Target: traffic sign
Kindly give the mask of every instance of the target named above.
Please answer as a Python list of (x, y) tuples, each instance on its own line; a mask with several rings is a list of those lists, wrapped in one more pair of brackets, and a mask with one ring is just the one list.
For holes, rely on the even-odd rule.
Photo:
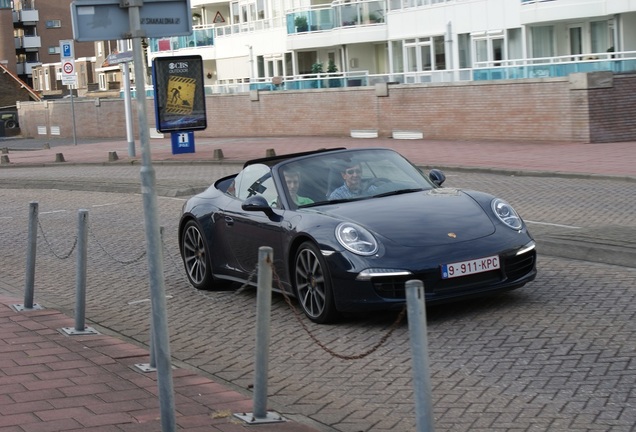
[(114, 65), (127, 62), (132, 62), (133, 60), (133, 52), (131, 51), (123, 51), (125, 52), (115, 53), (108, 55), (106, 60), (109, 65)]
[(77, 85), (77, 77), (74, 66), (74, 44), (73, 40), (60, 40), (60, 52), (62, 67), (62, 85)]
[(64, 73), (68, 75), (73, 74), (74, 70), (74, 66), (73, 62), (70, 61), (66, 61), (63, 65), (63, 69)]
[(72, 40), (61, 40), (59, 41), (60, 47), (60, 56), (62, 61), (69, 59), (73, 59), (74, 61), (74, 41)]
[[(74, 39), (79, 42), (125, 39), (132, 38), (127, 7), (121, 7), (121, 0), (76, 0), (71, 3), (71, 14)], [(190, 5), (190, 0), (145, 0), (139, 9), (140, 21), (140, 28), (144, 33), (144, 37), (154, 38), (172, 36), (183, 36), (192, 34), (192, 19)]]

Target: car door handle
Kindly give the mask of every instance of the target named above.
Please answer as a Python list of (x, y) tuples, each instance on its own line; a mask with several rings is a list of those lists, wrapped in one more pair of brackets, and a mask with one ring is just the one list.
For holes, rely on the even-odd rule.
[(224, 218), (226, 225), (230, 226), (234, 224), (234, 221), (232, 217), (226, 216)]

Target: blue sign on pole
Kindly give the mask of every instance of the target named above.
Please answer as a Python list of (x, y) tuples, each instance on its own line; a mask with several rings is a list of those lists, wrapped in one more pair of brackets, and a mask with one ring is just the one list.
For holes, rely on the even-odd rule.
[(180, 132), (171, 132), (172, 154), (195, 153), (194, 132), (192, 131), (184, 131)]
[(70, 43), (63, 43), (63, 57), (73, 57)]

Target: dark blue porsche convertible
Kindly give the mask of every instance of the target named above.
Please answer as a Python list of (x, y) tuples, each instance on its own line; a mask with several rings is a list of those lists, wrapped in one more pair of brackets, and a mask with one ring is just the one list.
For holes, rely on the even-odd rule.
[(295, 296), (307, 317), (317, 323), (333, 322), (341, 312), (402, 308), (405, 302), (405, 281), (418, 278), (424, 284), (427, 303), (444, 302), (519, 288), (536, 277), (536, 246), (522, 219), (506, 201), (482, 192), (441, 187), (446, 177), (440, 170), (433, 170), (427, 175), (392, 149), (330, 149), (247, 161), (240, 173), (218, 180), (205, 191), (189, 199), (184, 205), (179, 228), (180, 251), (190, 283), (198, 289), (213, 289), (228, 281), (257, 283), (251, 276), (257, 267), (259, 246), (268, 246), (273, 249), (274, 269), (281, 282), (273, 287)]

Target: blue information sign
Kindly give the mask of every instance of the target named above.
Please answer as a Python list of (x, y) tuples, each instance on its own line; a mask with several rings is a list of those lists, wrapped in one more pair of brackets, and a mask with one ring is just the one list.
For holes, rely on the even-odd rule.
[(194, 132), (192, 131), (187, 131), (183, 132), (171, 132), (172, 154), (195, 153)]

